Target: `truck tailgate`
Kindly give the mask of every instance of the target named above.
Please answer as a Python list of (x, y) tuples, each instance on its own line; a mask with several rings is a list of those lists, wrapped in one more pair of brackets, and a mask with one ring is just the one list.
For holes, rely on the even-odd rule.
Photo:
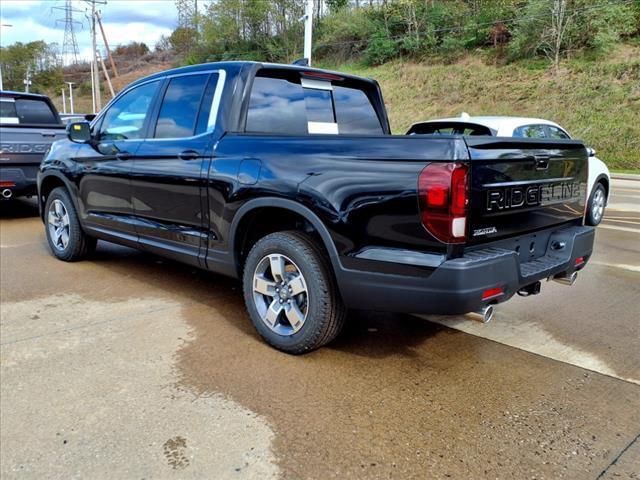
[(1, 165), (16, 164), (39, 165), (42, 160), (44, 155), (48, 150), (53, 142), (62, 139), (66, 137), (66, 131), (64, 126), (56, 127), (57, 126), (39, 127), (19, 126), (11, 127), (13, 126), (1, 126), (2, 136), (0, 143), (0, 155)]
[(588, 171), (588, 157), (586, 149), (581, 142), (572, 140), (547, 140), (488, 137), (465, 137), (471, 161), (471, 174), (469, 224), (469, 244), (475, 244), (505, 237), (517, 235), (572, 221), (576, 223), (583, 217), (586, 199)]

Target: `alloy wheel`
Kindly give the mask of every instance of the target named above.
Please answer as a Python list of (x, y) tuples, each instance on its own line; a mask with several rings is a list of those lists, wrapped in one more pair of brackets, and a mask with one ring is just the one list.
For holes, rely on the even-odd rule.
[(70, 234), (70, 224), (68, 211), (61, 200), (55, 198), (50, 206), (48, 214), (48, 226), (50, 237), (54, 247), (58, 250), (61, 251), (65, 250), (69, 242)]
[(289, 258), (281, 254), (274, 253), (263, 257), (256, 267), (253, 277), (253, 298), (257, 311), (265, 325), (274, 332), (280, 335), (287, 336), (293, 335), (301, 329), (307, 317), (309, 301), (307, 283), (298, 266)]

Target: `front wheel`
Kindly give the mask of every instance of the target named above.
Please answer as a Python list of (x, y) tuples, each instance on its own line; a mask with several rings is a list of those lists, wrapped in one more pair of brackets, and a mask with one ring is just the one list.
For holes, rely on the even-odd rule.
[(293, 354), (300, 354), (311, 351), (333, 340), (339, 333), (344, 323), (346, 312), (325, 254), (310, 236), (296, 231), (272, 233), (258, 241), (250, 251), (244, 266), (243, 285), (245, 302), (254, 326), (266, 342), (279, 350)]
[(587, 224), (594, 226), (597, 226), (601, 222), (604, 215), (606, 200), (606, 192), (602, 183), (598, 183), (594, 188), (589, 201), (587, 216)]
[(66, 189), (58, 187), (51, 192), (46, 202), (44, 215), (46, 235), (49, 246), (52, 252), (58, 259), (66, 261), (76, 261), (82, 259), (95, 250), (97, 240), (85, 234), (80, 225), (75, 207)]

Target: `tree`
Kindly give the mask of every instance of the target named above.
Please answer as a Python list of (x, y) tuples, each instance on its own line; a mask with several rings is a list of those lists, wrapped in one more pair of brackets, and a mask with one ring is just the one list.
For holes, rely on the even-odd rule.
[(37, 41), (24, 44), (20, 42), (0, 48), (0, 64), (2, 69), (4, 88), (10, 90), (23, 90), (24, 86), (23, 82), (29, 70), (32, 82), (31, 91), (40, 92), (48, 87), (62, 84), (61, 67), (56, 44), (48, 44), (43, 41)]

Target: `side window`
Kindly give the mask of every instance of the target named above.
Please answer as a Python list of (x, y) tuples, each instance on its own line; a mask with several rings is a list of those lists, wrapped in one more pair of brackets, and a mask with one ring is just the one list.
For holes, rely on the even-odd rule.
[(541, 139), (546, 138), (545, 125), (525, 125), (515, 129), (513, 135), (514, 137), (529, 138), (534, 138)]
[(159, 80), (141, 85), (130, 90), (117, 100), (114, 104), (110, 106), (105, 115), (100, 128), (99, 137), (99, 141), (111, 141), (142, 138), (144, 124), (146, 119), (149, 114), (150, 108), (160, 84)]
[(273, 78), (256, 76), (253, 83), (247, 115), (246, 132), (303, 135), (308, 134), (305, 99), (303, 89), (300, 83), (284, 78)]
[(377, 135), (383, 133), (382, 127), (377, 114), (371, 102), (363, 90), (333, 85), (333, 91), (337, 121), (340, 134), (364, 134)]
[[(197, 135), (205, 132), (209, 128), (215, 127), (216, 117), (211, 118), (213, 103), (219, 79), (219, 76), (216, 72), (210, 75), (209, 80), (202, 99), (200, 111), (197, 122), (195, 134)], [(212, 114), (217, 115), (217, 111)]]
[(20, 124), (50, 124), (55, 125), (59, 124), (57, 118), (46, 101), (34, 99), (18, 98), (15, 101), (15, 108)]
[(165, 92), (155, 130), (154, 138), (181, 138), (193, 136), (203, 95), (209, 77), (208, 73), (198, 75), (188, 75), (172, 78)]
[(561, 129), (557, 127), (549, 125), (547, 127), (547, 134), (548, 138), (555, 139), (570, 139), (569, 135)]

